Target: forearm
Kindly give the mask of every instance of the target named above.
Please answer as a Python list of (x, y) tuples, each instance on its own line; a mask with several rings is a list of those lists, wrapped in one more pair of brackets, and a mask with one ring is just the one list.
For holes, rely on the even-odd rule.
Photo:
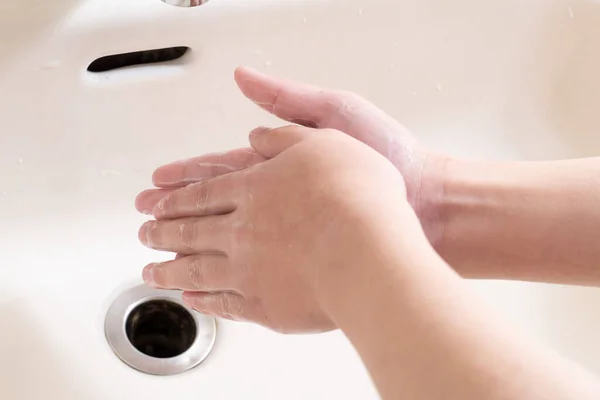
[(436, 226), (438, 235), (434, 242), (436, 251), (464, 277), (510, 279), (579, 284), (600, 284), (600, 267), (597, 262), (600, 256), (600, 158), (591, 159), (550, 162), (512, 163), (480, 163), (451, 160), (445, 163), (443, 190), (429, 197), (427, 209), (431, 210), (425, 217), (424, 225)]
[(554, 354), (538, 347), (535, 343), (517, 336), (504, 324), (491, 321), (489, 316), (493, 314), (484, 310), (459, 277), (431, 250), (418, 241), (408, 240), (413, 252), (399, 252), (395, 264), (391, 265), (393, 257), (376, 249), (376, 262), (353, 269), (345, 276), (345, 284), (332, 289), (326, 303), (336, 322), (358, 351), (384, 399), (489, 399), (515, 400), (528, 399), (561, 400), (565, 399), (589, 400), (599, 398), (600, 392), (593, 378)]

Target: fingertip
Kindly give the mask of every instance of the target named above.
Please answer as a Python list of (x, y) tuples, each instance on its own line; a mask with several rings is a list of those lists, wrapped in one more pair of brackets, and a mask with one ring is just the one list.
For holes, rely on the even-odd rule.
[(184, 172), (182, 166), (182, 162), (164, 165), (158, 168), (153, 172), (152, 177), (152, 181), (155, 187), (169, 187), (181, 185), (183, 184), (184, 176)]
[(306, 139), (316, 130), (297, 125), (290, 125), (275, 129), (263, 128), (258, 128), (251, 133), (250, 138), (250, 143), (256, 152), (269, 159), (276, 156), (285, 150)]
[(261, 126), (252, 130), (249, 135), (251, 139), (255, 137), (268, 132), (272, 130), (271, 128)]
[(148, 226), (148, 222), (146, 222), (139, 228), (138, 233), (138, 238), (141, 243), (145, 245), (147, 245), (147, 238)]
[(146, 190), (137, 195), (134, 203), (137, 211), (143, 214), (147, 215), (151, 215), (153, 206), (149, 204), (149, 200), (152, 196), (152, 190)]
[(156, 283), (154, 279), (154, 268), (156, 264), (157, 263), (153, 263), (148, 265), (143, 269), (142, 274), (142, 278), (145, 284), (149, 286), (154, 287), (156, 286)]
[(238, 66), (234, 72), (234, 78), (237, 82), (244, 81), (250, 79), (257, 79), (264, 78), (266, 75), (251, 67), (247, 66)]
[(175, 188), (173, 189), (152, 189), (146, 190), (139, 194), (135, 200), (135, 208), (140, 212), (146, 215), (153, 215), (155, 207), (159, 203), (166, 197), (174, 191), (178, 189)]
[(272, 113), (272, 104), (276, 96), (280, 83), (273, 77), (265, 74), (249, 67), (238, 67), (235, 72), (234, 77), (237, 85), (245, 97), (266, 110)]

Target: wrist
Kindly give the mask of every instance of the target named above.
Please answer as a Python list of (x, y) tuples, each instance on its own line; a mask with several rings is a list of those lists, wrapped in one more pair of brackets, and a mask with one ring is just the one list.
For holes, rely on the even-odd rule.
[(422, 156), (419, 170), (406, 175), (410, 177), (407, 183), (409, 201), (415, 212), (419, 220), (427, 238), (432, 246), (437, 250), (442, 240), (444, 232), (444, 222), (443, 215), (446, 187), (448, 180), (448, 170), (453, 167), (456, 161), (446, 155), (440, 154), (425, 150), (420, 150)]
[[(509, 238), (503, 229), (506, 225), (501, 221), (509, 221), (510, 214), (516, 212), (509, 198), (522, 199), (523, 193), (520, 188), (520, 184), (515, 185), (509, 178), (514, 172), (504, 169), (497, 164), (457, 159), (446, 157), (440, 174), (442, 182), (424, 197), (423, 216), (426, 224), (434, 228), (435, 237), (434, 248), (461, 276), (471, 278), (496, 278), (495, 266), (518, 265), (518, 260), (505, 258), (511, 254), (503, 250), (503, 240)], [(436, 219), (427, 221), (427, 217)]]
[(454, 273), (439, 257), (429, 243), (422, 230), (414, 212), (407, 203), (400, 222), (392, 223), (388, 220), (381, 222), (393, 229), (387, 229), (380, 235), (370, 235), (373, 230), (368, 227), (356, 226), (356, 231), (361, 233), (361, 242), (348, 246), (348, 253), (352, 253), (350, 257), (345, 256), (343, 261), (334, 262), (321, 272), (318, 281), (317, 296), (323, 310), (344, 332), (348, 323), (368, 317), (370, 313), (383, 311), (376, 309), (385, 302), (384, 298), (417, 291), (428, 281), (436, 280), (438, 276), (447, 276)]

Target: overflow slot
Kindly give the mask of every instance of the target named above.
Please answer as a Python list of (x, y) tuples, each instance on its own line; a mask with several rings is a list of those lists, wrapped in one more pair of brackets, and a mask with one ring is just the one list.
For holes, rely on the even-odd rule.
[(98, 58), (90, 63), (87, 69), (88, 72), (97, 73), (102, 73), (128, 67), (145, 66), (153, 64), (166, 63), (180, 59), (191, 49), (186, 46), (177, 46), (167, 48), (153, 49), (124, 53), (109, 55)]

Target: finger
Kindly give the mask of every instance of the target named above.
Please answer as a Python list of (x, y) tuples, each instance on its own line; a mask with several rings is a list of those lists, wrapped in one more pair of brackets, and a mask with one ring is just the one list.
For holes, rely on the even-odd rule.
[(229, 275), (230, 271), (227, 257), (222, 255), (208, 254), (203, 255), (194, 255), (188, 256), (171, 261), (151, 264), (145, 267), (143, 271), (143, 278), (146, 284), (150, 286), (163, 289), (210, 292), (225, 291), (233, 290), (231, 280)]
[(153, 209), (153, 214), (156, 219), (174, 219), (188, 217), (199, 217), (211, 215), (220, 215), (230, 213), (236, 210), (239, 195), (243, 190), (243, 180), (242, 175), (228, 174), (189, 185), (171, 193), (160, 200)]
[(322, 88), (264, 74), (249, 68), (241, 67), (235, 71), (235, 80), (244, 95), (267, 111), (287, 121), (313, 128), (322, 128), (339, 130), (363, 142), (387, 157), (390, 150), (390, 144), (398, 133), (406, 133), (404, 140), (409, 140), (410, 135), (402, 125), (370, 102), (353, 93), (342, 91)]
[(153, 182), (155, 186), (164, 188), (177, 187), (182, 187), (195, 182), (248, 168), (265, 160), (263, 157), (251, 148), (235, 149), (225, 153), (220, 153), (210, 154), (173, 163), (158, 168), (153, 175)]
[(171, 189), (151, 189), (143, 192), (138, 195), (135, 201), (135, 206), (138, 211), (142, 213), (147, 215), (151, 215), (154, 208), (158, 203), (161, 200), (168, 195), (175, 191)]
[(239, 321), (251, 321), (251, 311), (246, 301), (241, 295), (227, 292), (214, 293), (194, 292), (184, 292), (182, 297), (185, 304), (198, 311), (204, 314), (210, 315), (230, 320)]
[(316, 131), (312, 129), (296, 125), (289, 126), (273, 129), (261, 127), (254, 130), (250, 133), (250, 144), (257, 152), (268, 158), (273, 158), (288, 148), (298, 143), (311, 137)]
[(229, 220), (224, 216), (210, 216), (201, 218), (186, 218), (177, 220), (149, 221), (142, 225), (138, 235), (141, 243), (152, 249), (184, 254), (207, 253), (211, 253), (226, 254), (228, 239), (228, 228)]

